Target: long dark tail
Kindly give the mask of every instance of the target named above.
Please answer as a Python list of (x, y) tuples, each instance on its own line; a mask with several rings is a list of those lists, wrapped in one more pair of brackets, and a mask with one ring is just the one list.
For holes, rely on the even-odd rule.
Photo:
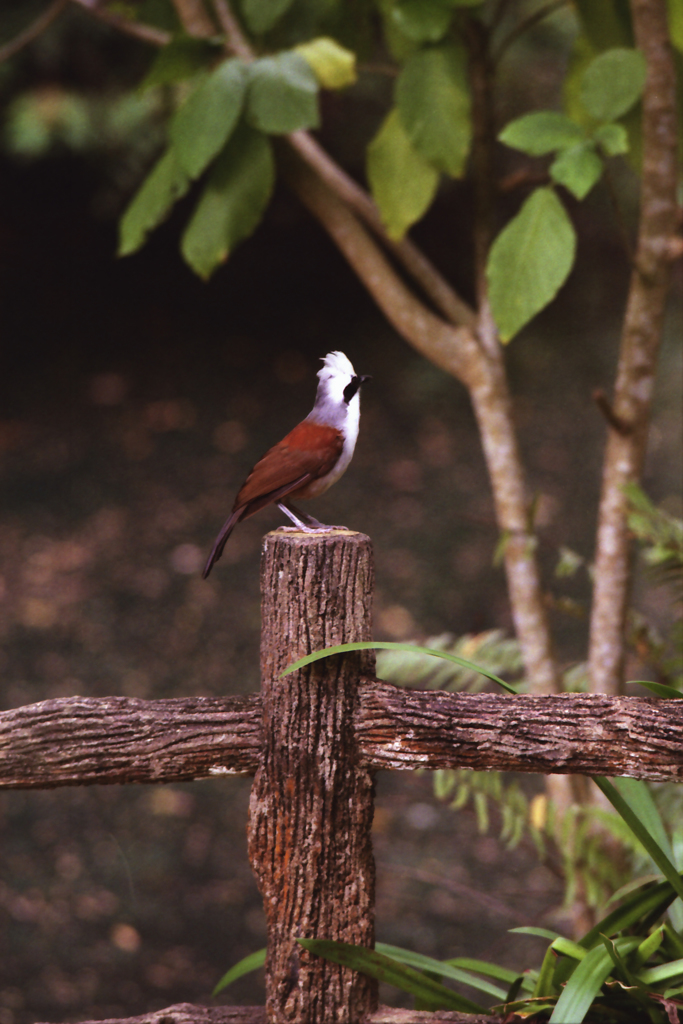
[(244, 511), (244, 505), (240, 509), (234, 510), (225, 522), (218, 535), (208, 558), (202, 574), (203, 578), (207, 578), (214, 564), (220, 559), (228, 539), (235, 526), (240, 520)]

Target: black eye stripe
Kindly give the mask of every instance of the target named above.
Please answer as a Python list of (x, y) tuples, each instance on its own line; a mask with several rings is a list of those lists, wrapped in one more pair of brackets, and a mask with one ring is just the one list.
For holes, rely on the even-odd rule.
[(343, 393), (344, 401), (348, 404), (357, 392), (362, 382), (358, 376), (354, 376), (345, 388)]

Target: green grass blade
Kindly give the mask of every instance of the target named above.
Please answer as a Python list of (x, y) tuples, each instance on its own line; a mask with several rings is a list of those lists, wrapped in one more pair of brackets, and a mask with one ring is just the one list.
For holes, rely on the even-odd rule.
[(330, 940), (308, 939), (296, 939), (304, 948), (324, 958), (393, 985), (432, 1005), (467, 1013), (487, 1013), (486, 1008), (457, 994), (452, 990), (414, 969), (378, 952), (349, 944)]
[(683, 692), (675, 687), (651, 681), (638, 680), (628, 681), (628, 685), (639, 685), (648, 689), (659, 697), (669, 699), (683, 699)]
[(375, 943), (375, 950), (400, 962), (424, 971), (430, 971), (478, 990), (494, 997), (499, 1001), (505, 998), (506, 992), (494, 985), (455, 965), (449, 961), (442, 961), (395, 946), (381, 943)]
[(520, 926), (508, 930), (510, 933), (523, 934), (547, 939), (552, 942), (561, 937), (557, 932), (544, 928), (532, 926)]
[[(600, 945), (590, 950), (586, 956), (577, 966), (564, 988), (551, 1015), (549, 1024), (581, 1024), (585, 1016), (613, 968), (613, 961), (601, 941)], [(639, 944), (639, 938), (618, 939), (616, 944), (619, 952), (629, 952)]]
[(614, 786), (610, 781), (603, 777), (592, 777), (596, 784), (618, 812), (637, 837), (679, 897), (683, 898), (683, 879), (670, 860), (640, 819), (629, 803)]
[(613, 911), (601, 920), (579, 940), (579, 944), (588, 950), (600, 942), (600, 934), (612, 935), (631, 926), (646, 916), (659, 917), (674, 900), (676, 895), (668, 881), (664, 881), (651, 888), (644, 891), (639, 890), (626, 900), (622, 906)]
[(541, 997), (545, 998), (556, 995), (557, 993), (553, 984), (553, 979), (557, 957), (551, 946), (546, 950), (537, 981), (532, 994), (532, 998), (537, 998)]
[(334, 655), (358, 651), (379, 649), (386, 650), (400, 650), (412, 653), (426, 654), (448, 661), (475, 672), (495, 682), (508, 692), (514, 694), (519, 693), (516, 689), (496, 675), (467, 660), (443, 651), (413, 645), (386, 641), (388, 642), (362, 642), (337, 645), (309, 654), (290, 665), (281, 673), (280, 678), (317, 661)]
[(642, 983), (649, 986), (666, 982), (676, 984), (680, 981), (683, 981), (683, 959), (673, 961), (647, 969), (640, 971), (637, 976)]
[(498, 965), (472, 958), (463, 957), (461, 958), (454, 958), (443, 961), (447, 964), (467, 970), (474, 971), (510, 984), (519, 976), (518, 972), (507, 969)]
[(211, 995), (215, 996), (240, 977), (263, 966), (266, 960), (266, 949), (264, 948), (249, 955), (244, 958), (227, 971), (219, 981), (213, 990)]

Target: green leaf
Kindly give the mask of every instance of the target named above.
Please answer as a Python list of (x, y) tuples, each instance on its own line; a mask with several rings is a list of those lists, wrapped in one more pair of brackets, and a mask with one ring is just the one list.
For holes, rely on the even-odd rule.
[(563, 207), (552, 188), (537, 188), (527, 199), (519, 212), (495, 239), (489, 254), (487, 270), (491, 308), (503, 342), (507, 342), (542, 309), (549, 304), (565, 281), (573, 265), (576, 243), (575, 232)]
[(584, 959), (587, 953), (586, 949), (577, 943), (560, 935), (552, 943), (551, 948), (561, 955), (580, 961)]
[(596, 144), (600, 146), (608, 156), (615, 156), (624, 154), (628, 152), (629, 146), (628, 134), (623, 125), (614, 123), (608, 123), (599, 126), (593, 134), (593, 138)]
[(204, 79), (174, 116), (170, 128), (170, 138), (180, 163), (191, 178), (198, 177), (223, 147), (234, 130), (242, 109), (246, 87), (246, 68), (241, 60), (234, 58), (222, 62), (209, 76)]
[(588, 931), (578, 942), (588, 950), (599, 941), (601, 934), (613, 935), (648, 917), (657, 917), (664, 913), (676, 897), (669, 881), (664, 881), (654, 886), (637, 891), (625, 900), (622, 906), (611, 912)]
[(550, 167), (550, 175), (555, 182), (564, 186), (578, 199), (582, 200), (601, 177), (603, 170), (603, 165), (602, 161), (595, 151), (594, 146), (591, 142), (584, 142), (572, 147), (562, 150)]
[(119, 242), (118, 255), (125, 256), (137, 251), (144, 243), (149, 232), (159, 225), (166, 217), (175, 202), (187, 192), (190, 183), (188, 177), (178, 161), (174, 151), (170, 148), (160, 159), (145, 180), (123, 215), (119, 227)]
[(395, 24), (404, 35), (416, 42), (436, 42), (442, 39), (449, 27), (452, 16), (452, 12), (445, 6), (435, 0), (398, 0), (391, 10), (391, 16)]
[(237, 963), (224, 974), (211, 993), (214, 997), (236, 980), (244, 975), (260, 968), (265, 964), (267, 954), (267, 950), (264, 948), (253, 953), (245, 957)]
[(580, 100), (591, 117), (600, 122), (611, 122), (625, 114), (640, 98), (645, 83), (646, 69), (644, 57), (637, 49), (616, 48), (605, 51), (595, 58), (586, 68), (580, 80)]
[(669, 983), (678, 983), (679, 980), (683, 980), (683, 958), (675, 961), (671, 961), (639, 972), (638, 979), (644, 984), (648, 986), (658, 984), (665, 981)]
[(461, 45), (448, 44), (419, 50), (408, 58), (396, 84), (396, 102), (403, 125), (411, 141), (420, 154), (438, 169), (454, 177), (463, 176), (471, 139), (470, 102), (466, 53)]
[(337, 645), (309, 654), (290, 665), (280, 674), (280, 678), (315, 662), (334, 655), (339, 654), (372, 649), (397, 650), (429, 655), (449, 661), (479, 673), (497, 683), (510, 693), (517, 694), (517, 690), (494, 674), (464, 659), (444, 651), (426, 648), (411, 644), (383, 641), (378, 642), (362, 642)]
[(270, 30), (292, 5), (293, 0), (242, 0), (241, 7), (244, 18), (250, 31), (256, 34), (260, 34)]
[(249, 66), (248, 116), (251, 123), (265, 133), (284, 134), (300, 129), (317, 127), (319, 123), (317, 80), (307, 60), (298, 52), (288, 51), (272, 57), (259, 58)]
[(310, 66), (321, 86), (328, 89), (340, 89), (355, 83), (357, 79), (356, 60), (355, 53), (347, 49), (330, 37), (319, 37), (295, 47), (295, 52), (300, 54)]
[(498, 136), (499, 140), (508, 146), (534, 156), (540, 156), (556, 150), (570, 147), (586, 140), (586, 134), (582, 127), (561, 113), (546, 110), (528, 114), (518, 118), (508, 124)]
[[(602, 944), (590, 950), (585, 957), (577, 966), (564, 988), (550, 1018), (550, 1024), (581, 1024), (587, 1012), (613, 968), (612, 958)], [(637, 947), (639, 940), (636, 936), (616, 940), (615, 945), (619, 953), (628, 952)]]
[(561, 937), (558, 933), (544, 928), (533, 926), (521, 926), (509, 930), (510, 933), (517, 934), (521, 934), (548, 939), (552, 942)]
[(432, 202), (438, 186), (439, 172), (418, 153), (405, 132), (398, 112), (395, 108), (390, 112), (367, 149), (367, 175), (371, 190), (390, 238), (399, 240), (411, 225), (421, 218)]
[(477, 977), (469, 971), (456, 966), (449, 962), (440, 961), (428, 956), (388, 944), (375, 943), (375, 951), (390, 957), (397, 961), (422, 970), (432, 972), (474, 988), (494, 997), (500, 1001), (504, 1001), (506, 992), (489, 982)]
[(159, 50), (139, 88), (143, 90), (155, 86), (173, 84), (191, 77), (211, 63), (222, 49), (222, 43), (188, 36), (180, 36), (171, 40), (171, 42)]
[(553, 983), (553, 979), (556, 963), (557, 965), (557, 957), (551, 945), (546, 951), (544, 957), (535, 985), (532, 992), (532, 998), (546, 998), (556, 995), (556, 988)]
[(667, 0), (667, 8), (670, 39), (673, 45), (679, 52), (683, 53), (683, 6), (679, 0)]
[(650, 690), (658, 696), (663, 698), (672, 699), (683, 699), (683, 691), (670, 686), (651, 681), (638, 680), (636, 681), (628, 681), (627, 685), (640, 685)]
[(296, 940), (306, 949), (331, 961), (361, 972), (411, 993), (418, 998), (442, 1008), (472, 1013), (486, 1013), (485, 1008), (463, 997), (418, 971), (403, 965), (391, 958), (380, 953), (345, 943), (328, 940), (300, 939)]
[(639, 840), (679, 897), (683, 898), (683, 879), (661, 847), (656, 841), (625, 798), (621, 794), (610, 781), (605, 778), (596, 776), (592, 779), (598, 787), (613, 805), (623, 819)]
[(261, 133), (242, 122), (213, 165), (203, 194), (181, 240), (181, 250), (186, 261), (204, 279), (208, 278), (218, 265), (226, 259), (237, 243), (252, 233), (260, 220), (273, 188), (274, 178), (274, 164), (269, 140)]

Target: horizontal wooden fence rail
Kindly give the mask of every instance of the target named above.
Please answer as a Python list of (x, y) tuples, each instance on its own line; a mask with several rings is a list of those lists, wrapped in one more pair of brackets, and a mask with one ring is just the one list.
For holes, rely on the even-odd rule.
[[(369, 678), (361, 678), (353, 720), (359, 766), (370, 769), (462, 768), (524, 772), (623, 775), (655, 781), (683, 781), (683, 701), (581, 694), (538, 697), (408, 690)], [(235, 774), (255, 774), (259, 764), (261, 748), (262, 704), (260, 695), (245, 697), (145, 700), (123, 697), (52, 699), (0, 713), (0, 788), (49, 788), (67, 785), (176, 782)]]
[(216, 698), (198, 697), (151, 701), (122, 697), (54, 699), (0, 713), (0, 788), (47, 788), (66, 785), (175, 782), (237, 774), (254, 774), (248, 824), (249, 857), (264, 901), (268, 932), (265, 1007), (209, 1007), (180, 1004), (118, 1024), (414, 1024), (494, 1024), (501, 1017), (444, 1012), (429, 1013), (377, 1007), (377, 984), (368, 977), (312, 955), (298, 944), (297, 937), (334, 939), (368, 947), (374, 946), (374, 861), (370, 842), (376, 769), (447, 768), (630, 776), (659, 781), (683, 779), (683, 701), (576, 694), (536, 697), (409, 690), (375, 679), (373, 653), (353, 653), (326, 659), (283, 677), (283, 669), (307, 653), (337, 644), (371, 640), (374, 578), (371, 542), (364, 535), (338, 531), (320, 536), (277, 532), (265, 537), (262, 564), (261, 692), (257, 696)]

